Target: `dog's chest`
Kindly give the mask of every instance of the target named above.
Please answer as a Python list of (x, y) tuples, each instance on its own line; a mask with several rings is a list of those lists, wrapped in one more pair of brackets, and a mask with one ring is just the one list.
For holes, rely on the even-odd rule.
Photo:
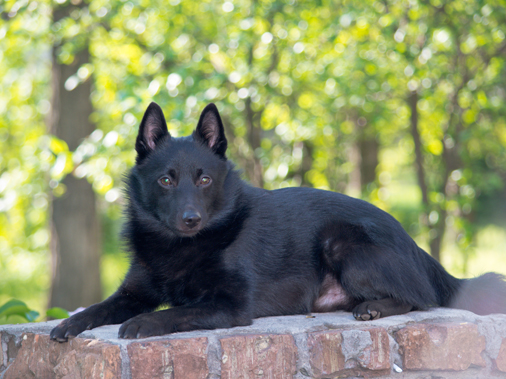
[(160, 278), (159, 287), (166, 301), (175, 306), (192, 304), (201, 301), (205, 298), (211, 296), (214, 290), (220, 283), (220, 273), (222, 270), (218, 261), (209, 257), (203, 257), (195, 254), (192, 259), (181, 260), (178, 264), (169, 264), (159, 271), (158, 277)]

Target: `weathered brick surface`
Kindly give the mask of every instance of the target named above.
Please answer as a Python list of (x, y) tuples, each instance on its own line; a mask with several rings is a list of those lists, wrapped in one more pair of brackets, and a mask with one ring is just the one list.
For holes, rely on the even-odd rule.
[(367, 330), (371, 334), (372, 345), (367, 346), (357, 357), (361, 366), (370, 370), (383, 370), (390, 369), (390, 350), (388, 334), (386, 330), (381, 328), (375, 328)]
[(388, 334), (386, 330), (381, 328), (372, 328), (364, 330), (335, 330), (310, 333), (308, 336), (308, 345), (310, 356), (310, 363), (314, 377), (319, 378), (354, 375), (359, 376), (363, 375), (368, 376), (384, 374), (390, 367), (390, 352)]
[(127, 349), (130, 360), (132, 379), (151, 379), (155, 378), (174, 379), (205, 379), (209, 372), (207, 361), (207, 338), (194, 338), (192, 339), (161, 340), (150, 342), (136, 342), (128, 345)]
[(48, 335), (41, 335), (27, 334), (23, 336), (22, 346), (13, 364), (9, 366), (3, 379), (33, 378), (42, 379), (64, 379), (115, 379), (121, 377), (121, 369), (120, 350), (118, 346), (94, 340), (78, 338), (72, 340), (68, 343), (60, 344), (50, 340)]
[(495, 361), (496, 365), (496, 367), (499, 371), (506, 372), (506, 339), (503, 339), (502, 342), (499, 353)]
[(296, 371), (296, 367), (297, 349), (292, 335), (271, 335), (254, 335), (227, 337), (220, 340), (222, 351), (222, 364), (221, 379), (254, 379), (258, 378), (273, 379), (285, 379), (292, 378)]
[(0, 370), (4, 370), (15, 358), (17, 354), (20, 349), (20, 343), (16, 344), (16, 338), (12, 335), (8, 333), (0, 333)]
[(485, 366), (486, 362), (481, 355), (485, 348), (486, 342), (484, 337), (478, 334), (477, 325), (466, 323), (461, 324), (421, 324), (409, 326), (400, 330), (396, 334), (396, 339), (399, 344), (401, 353), (403, 357), (403, 365), (405, 369), (412, 370), (452, 370), (459, 371), (468, 369), (472, 365), (481, 366)]
[(506, 322), (506, 315), (480, 316), (456, 310), (437, 309), (427, 312), (416, 312), (366, 323), (355, 322), (349, 314), (332, 313), (316, 314), (312, 317), (294, 316), (259, 318), (252, 326), (185, 333), (141, 340), (117, 340), (119, 325), (106, 326), (85, 332), (80, 337), (61, 344), (49, 340), (48, 334), (58, 321), (34, 324), (12, 325), (0, 325), (0, 379), (34, 378), (79, 379), (111, 378), (126, 379), (164, 378), (169, 379), (216, 379), (301, 378), (330, 379), (346, 377), (421, 379), (426, 378), (479, 379), (506, 378), (506, 339), (498, 336)]
[(1, 369), (4, 364), (4, 356), (2, 340), (2, 333), (0, 333), (0, 367)]
[(329, 331), (325, 332), (319, 332), (308, 334), (308, 344), (310, 355), (310, 363), (313, 373), (317, 377), (321, 377), (327, 375), (332, 375), (341, 371), (345, 370), (345, 358), (341, 348), (342, 340), (341, 331)]

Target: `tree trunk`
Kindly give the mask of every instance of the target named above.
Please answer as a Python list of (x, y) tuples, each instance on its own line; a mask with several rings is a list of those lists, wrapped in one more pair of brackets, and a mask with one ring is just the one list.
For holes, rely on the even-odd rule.
[[(67, 188), (65, 194), (58, 198), (54, 198), (52, 204), (51, 246), (52, 258), (52, 284), (49, 304), (71, 310), (81, 306), (88, 306), (102, 299), (99, 265), (100, 253), (100, 232), (96, 208), (95, 195), (90, 184), (84, 179), (78, 179), (69, 174), (61, 183)], [(55, 136), (67, 142), (70, 150), (74, 150), (84, 138), (95, 129), (89, 120), (92, 111), (91, 96), (91, 80), (88, 80), (69, 91), (65, 89), (65, 81), (84, 64), (89, 62), (89, 53), (86, 47), (77, 53), (72, 64), (66, 65), (59, 63), (56, 56), (57, 46), (53, 47), (52, 88), (53, 92), (50, 130)], [(55, 11), (54, 16), (56, 21), (68, 14), (70, 5)]]
[(349, 174), (348, 182), (346, 191), (349, 196), (356, 197), (360, 197), (362, 192), (362, 186), (361, 169), (360, 171), (361, 163), (361, 158), (362, 160), (360, 149), (358, 143), (353, 143), (350, 147), (347, 152), (347, 157), (348, 161), (352, 164), (353, 169)]
[(247, 97), (245, 103), (246, 113), (246, 117), (247, 135), (249, 144), (252, 150), (252, 155), (251, 160), (248, 166), (251, 183), (255, 186), (262, 188), (264, 183), (263, 182), (263, 170), (260, 161), (256, 155), (256, 151), (261, 145), (261, 128), (255, 125), (254, 112), (252, 108), (251, 99), (250, 97)]
[(423, 162), (423, 158), (421, 140), (420, 135), (418, 129), (418, 109), (417, 111), (418, 93), (415, 91), (410, 92), (408, 99), (408, 103), (411, 113), (410, 120), (411, 126), (411, 132), (414, 144), (415, 154), (415, 164), (418, 182), (421, 191), (422, 197), (422, 203), (424, 208), (424, 212), (427, 212), (429, 205), (428, 194), (428, 190), (426, 182), (425, 172)]
[(440, 255), (442, 239), (444, 234), (445, 228), (446, 211), (438, 207), (437, 211), (439, 216), (438, 221), (432, 226), (429, 225), (429, 213), (430, 207), (428, 195), (428, 186), (423, 161), (423, 157), (421, 140), (418, 128), (418, 119), (419, 119), (417, 107), (418, 99), (418, 94), (416, 91), (412, 91), (408, 96), (407, 102), (411, 112), (410, 121), (410, 129), (414, 144), (415, 156), (415, 165), (418, 183), (422, 196), (423, 215), (422, 222), (424, 226), (430, 226), (429, 237), (429, 253), (438, 261), (440, 261)]
[(308, 179), (306, 174), (311, 170), (313, 163), (313, 153), (314, 149), (311, 141), (301, 141), (302, 147), (302, 154), (303, 152), (302, 161), (298, 173), (301, 179), (301, 186), (306, 187), (312, 187), (311, 183), (306, 179)]
[(430, 252), (433, 257), (439, 262), (441, 258), (441, 251), (442, 243), (444, 235), (446, 228), (446, 220), (447, 212), (443, 209), (439, 209), (438, 216), (439, 218), (437, 223), (432, 227), (431, 232), (432, 236), (430, 242)]
[(376, 170), (379, 163), (378, 155), (379, 153), (379, 144), (374, 135), (367, 133), (367, 126), (364, 124), (360, 125), (356, 120), (355, 122), (357, 137), (356, 141), (349, 150), (348, 156), (349, 162), (353, 163), (353, 169), (349, 176), (348, 193), (356, 197), (364, 196), (367, 192), (367, 185), (376, 181)]
[(361, 136), (357, 142), (360, 153), (360, 173), (361, 189), (363, 194), (366, 189), (368, 184), (372, 183), (376, 181), (376, 170), (379, 163), (378, 155), (379, 153), (379, 144), (375, 137), (371, 137)]

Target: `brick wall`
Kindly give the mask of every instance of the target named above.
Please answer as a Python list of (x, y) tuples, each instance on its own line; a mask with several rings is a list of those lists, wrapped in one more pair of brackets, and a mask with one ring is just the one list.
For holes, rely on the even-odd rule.
[(60, 344), (49, 340), (48, 333), (57, 322), (0, 326), (0, 379), (29, 378), (93, 379), (98, 378), (150, 379), (155, 378), (186, 379), (209, 378), (235, 379), (280, 378), (340, 378), (344, 377), (389, 378), (506, 378), (506, 315), (478, 316), (468, 312), (442, 309), (435, 309), (428, 312), (418, 312), (367, 322), (357, 322), (347, 313), (312, 314), (314, 317), (292, 316), (257, 319), (252, 326), (211, 331), (198, 331), (140, 340), (117, 340), (118, 326), (107, 326), (86, 332), (67, 343)]

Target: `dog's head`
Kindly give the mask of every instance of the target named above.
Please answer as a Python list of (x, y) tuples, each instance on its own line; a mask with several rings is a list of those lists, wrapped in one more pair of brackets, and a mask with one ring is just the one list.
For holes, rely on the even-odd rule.
[(137, 152), (136, 165), (132, 173), (130, 188), (131, 201), (137, 202), (152, 216), (172, 233), (180, 237), (196, 235), (208, 225), (223, 207), (225, 193), (224, 184), (230, 167), (225, 156), (227, 144), (220, 115), (214, 103), (207, 105), (201, 114), (197, 127), (191, 136), (176, 138), (170, 136), (162, 109), (155, 103), (151, 103), (147, 109), (141, 122), (135, 146)]

